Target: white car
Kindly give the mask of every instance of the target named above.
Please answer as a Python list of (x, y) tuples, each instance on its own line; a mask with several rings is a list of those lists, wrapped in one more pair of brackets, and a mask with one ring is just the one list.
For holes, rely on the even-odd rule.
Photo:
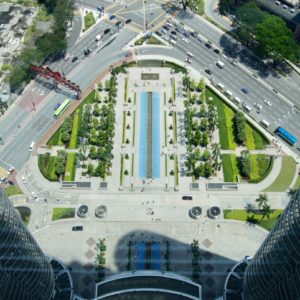
[(183, 37), (182, 40), (183, 41), (188, 44), (189, 42), (187, 38)]
[(25, 184), (27, 183), (27, 181), (25, 177), (23, 176), (21, 176), (22, 183)]
[(96, 45), (98, 47), (104, 42), (100, 40), (100, 41), (97, 42)]
[(33, 199), (37, 199), (38, 197), (35, 192), (32, 192), (31, 195)]
[(162, 37), (167, 41), (171, 40), (170, 39), (169, 36), (166, 35)]
[(269, 100), (265, 99), (264, 102), (267, 106), (271, 107), (272, 105), (272, 104)]
[(69, 58), (70, 60), (71, 55), (68, 53), (67, 52), (64, 58), (64, 59), (66, 62)]
[(186, 52), (187, 56), (192, 57), (193, 57), (193, 54), (190, 52)]
[(191, 61), (190, 57), (189, 57), (185, 59), (186, 62), (190, 64), (192, 63), (192, 59)]
[(255, 103), (254, 106), (256, 108), (260, 111), (262, 109), (262, 105), (258, 103)]

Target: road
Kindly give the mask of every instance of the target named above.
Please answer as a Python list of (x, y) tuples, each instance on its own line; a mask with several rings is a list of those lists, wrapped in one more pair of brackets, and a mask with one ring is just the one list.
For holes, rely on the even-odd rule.
[[(265, 119), (271, 123), (272, 129), (279, 125), (284, 126), (296, 136), (300, 137), (299, 117), (298, 112), (294, 107), (272, 92), (272, 88), (276, 88), (280, 94), (296, 105), (300, 107), (300, 86), (298, 78), (281, 78), (269, 75), (264, 78), (253, 69), (246, 68), (244, 61), (248, 59), (240, 54), (234, 59), (240, 62), (237, 67), (230, 64), (231, 58), (224, 58), (205, 46), (203, 42), (198, 41), (190, 36), (188, 45), (179, 38), (175, 49), (169, 48), (154, 47), (142, 49), (141, 54), (146, 55), (156, 54), (169, 56), (184, 61), (186, 56), (184, 52), (189, 51), (195, 54), (192, 67), (202, 71), (208, 66), (213, 72), (213, 78), (218, 82), (222, 82), (228, 90), (245, 101), (251, 103), (257, 102), (263, 105), (263, 110), (258, 116), (253, 108), (251, 115), (258, 120)], [(68, 96), (61, 94), (56, 94), (36, 82), (28, 93), (28, 99), (17, 101), (12, 110), (1, 122), (0, 136), (6, 141), (5, 145), (0, 147), (0, 163), (5, 167), (14, 166), (20, 170), (28, 159), (30, 154), (27, 150), (32, 141), (38, 141), (53, 123), (53, 108), (57, 102), (61, 102)], [(120, 60), (124, 54), (121, 48), (137, 34), (127, 29), (122, 29), (111, 44), (102, 49), (98, 49), (94, 40), (97, 33), (102, 32), (112, 24), (108, 22), (101, 22), (75, 42), (69, 51), (72, 56), (78, 56), (78, 60), (74, 63), (61, 60), (50, 65), (53, 69), (63, 71), (70, 80), (79, 83), (83, 91), (98, 74), (114, 62)], [(201, 33), (202, 39), (212, 41), (215, 46), (227, 53), (224, 44), (235, 43), (232, 39), (203, 19), (188, 15), (179, 15), (177, 20), (186, 24), (190, 27)], [(217, 68), (215, 64), (218, 58), (224, 61), (226, 67), (222, 70)], [(89, 57), (84, 57), (83, 50), (86, 46), (90, 47), (93, 51)], [(247, 87), (251, 93), (247, 95), (242, 94), (240, 87)], [(267, 107), (263, 102), (264, 97), (273, 103), (271, 108)], [(104, 40), (108, 41), (112, 37), (109, 32)], [(38, 107), (38, 111), (33, 110)], [(43, 100), (48, 97), (46, 101)]]

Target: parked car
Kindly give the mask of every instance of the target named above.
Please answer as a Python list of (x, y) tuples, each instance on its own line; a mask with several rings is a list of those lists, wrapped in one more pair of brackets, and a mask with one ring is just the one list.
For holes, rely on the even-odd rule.
[(183, 34), (187, 39), (190, 35), (186, 30)]
[(195, 32), (191, 32), (190, 35), (195, 38), (197, 38), (198, 34), (198, 33), (194, 31)]
[(154, 32), (159, 36), (162, 36), (162, 32), (158, 31)]
[(21, 180), (23, 184), (26, 184), (27, 182), (26, 178), (23, 176), (21, 176)]
[(76, 57), (73, 57), (72, 61), (73, 63), (77, 61), (78, 60), (78, 56), (74, 56)]
[(182, 200), (192, 200), (193, 199), (192, 196), (182, 196)]
[(131, 23), (132, 20), (131, 19), (127, 19), (125, 22), (125, 24), (127, 24)]
[(66, 53), (66, 55), (64, 57), (64, 61), (66, 61), (72, 56), (68, 53)]
[(72, 231), (83, 231), (83, 226), (73, 226), (72, 229)]
[(32, 192), (31, 195), (33, 199), (37, 199), (38, 197), (35, 192)]
[(220, 54), (220, 50), (216, 48), (213, 50), (216, 54)]
[(193, 57), (193, 54), (190, 52), (186, 52), (187, 56), (192, 57)]
[(188, 44), (189, 42), (186, 38), (182, 38), (182, 42), (183, 41)]
[(188, 63), (191, 64), (192, 62), (191, 58), (189, 57), (188, 57), (184, 60)]
[(212, 74), (212, 70), (211, 70), (207, 68), (206, 70), (205, 68), (205, 72), (211, 75)]
[(254, 106), (258, 111), (259, 113), (262, 109), (262, 105), (256, 102), (255, 101)]
[(173, 30), (172, 32), (171, 30), (171, 34), (176, 35), (177, 35), (177, 32)]
[(267, 106), (271, 107), (272, 105), (272, 104), (269, 100), (265, 99), (264, 102)]

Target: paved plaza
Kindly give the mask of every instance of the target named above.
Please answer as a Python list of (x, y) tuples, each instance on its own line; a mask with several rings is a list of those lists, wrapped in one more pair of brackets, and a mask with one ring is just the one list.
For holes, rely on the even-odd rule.
[[(201, 251), (201, 271), (200, 279), (203, 283), (203, 295), (208, 295), (214, 292), (216, 296), (221, 294), (227, 270), (237, 261), (241, 259), (246, 255), (253, 255), (267, 235), (267, 231), (259, 227), (254, 227), (238, 221), (226, 221), (222, 219), (214, 221), (205, 216), (207, 207), (203, 207), (203, 215), (197, 220), (191, 219), (188, 214), (189, 207), (177, 205), (167, 205), (158, 209), (154, 200), (145, 201), (138, 205), (121, 206), (117, 204), (109, 207), (107, 217), (100, 221), (94, 217), (94, 209), (98, 203), (89, 204), (90, 217), (83, 220), (76, 216), (76, 221), (57, 221), (46, 227), (34, 232), (34, 236), (45, 253), (59, 257), (67, 266), (71, 267), (75, 285), (75, 292), (82, 296), (91, 297), (94, 282), (97, 278), (97, 256), (96, 241), (105, 238), (107, 247), (105, 270), (106, 275), (128, 270), (128, 248), (130, 243), (155, 241), (161, 243), (161, 270), (166, 270), (167, 261), (165, 255), (167, 241), (170, 247), (169, 260), (169, 270), (190, 277), (192, 276), (192, 265), (191, 244), (194, 240), (198, 240)], [(83, 225), (85, 229), (81, 232), (72, 232), (71, 227), (74, 225)], [(131, 265), (134, 269), (134, 258), (133, 256)]]

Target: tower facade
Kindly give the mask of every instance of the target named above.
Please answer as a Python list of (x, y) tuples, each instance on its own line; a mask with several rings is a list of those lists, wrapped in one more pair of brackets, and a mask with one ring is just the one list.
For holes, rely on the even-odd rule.
[(248, 300), (295, 300), (300, 299), (300, 188), (290, 201), (290, 202), (280, 217), (275, 226), (251, 261), (246, 269), (243, 279), (243, 286), (242, 291), (243, 299)]
[(4, 194), (0, 188), (0, 299), (21, 300), (49, 300), (54, 290), (54, 278), (53, 271), (49, 262), (28, 230), (23, 223), (18, 213)]

